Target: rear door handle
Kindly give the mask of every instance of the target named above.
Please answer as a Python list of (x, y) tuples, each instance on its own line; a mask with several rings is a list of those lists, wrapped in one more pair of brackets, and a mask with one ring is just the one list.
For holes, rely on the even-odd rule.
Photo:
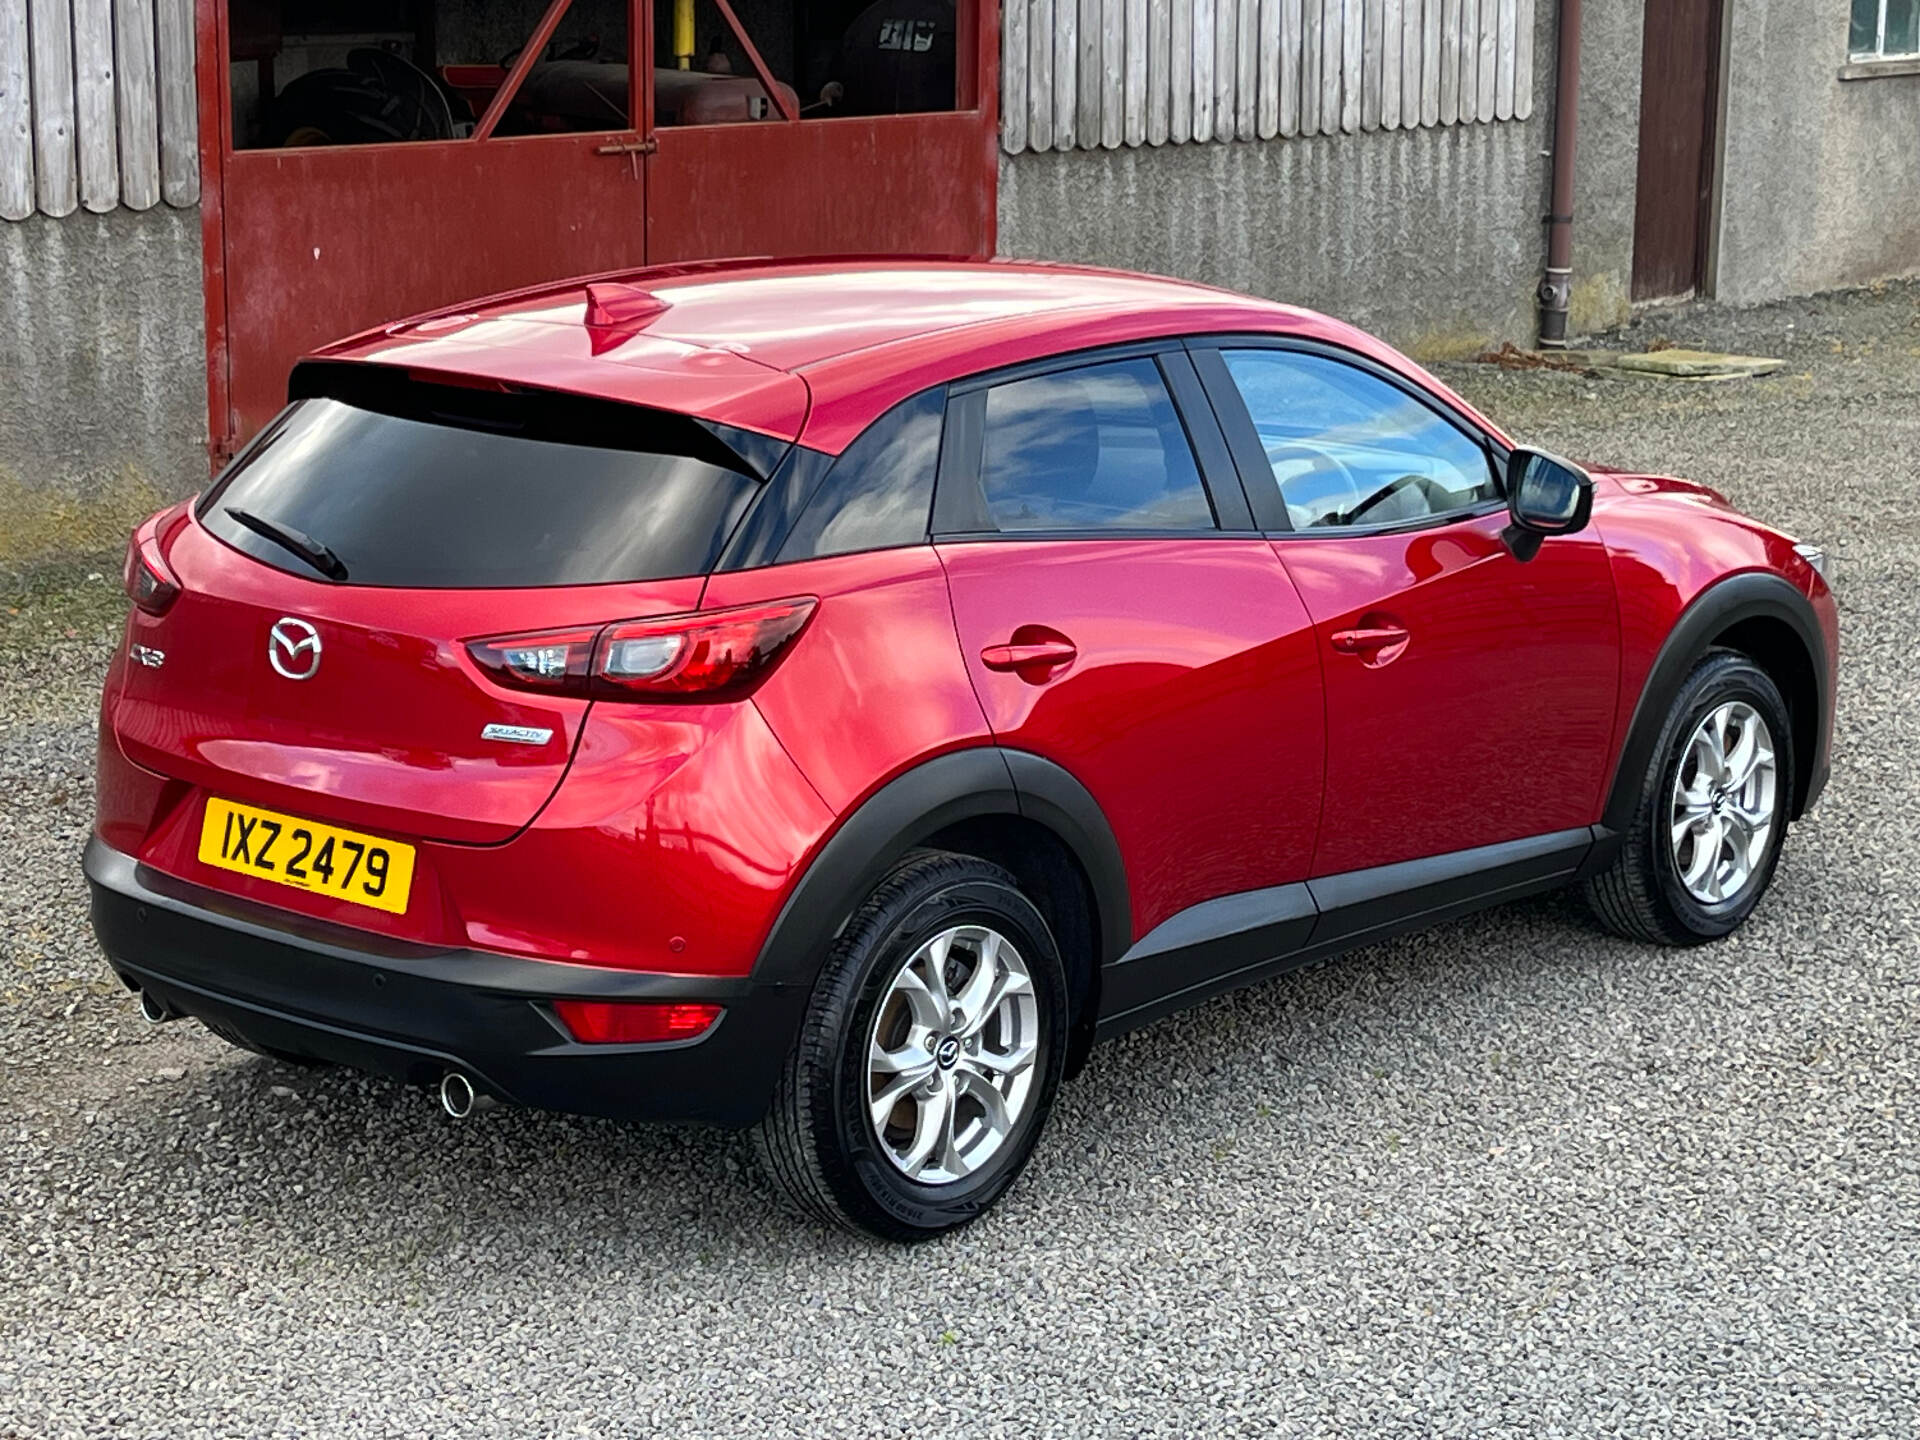
[(1381, 626), (1346, 630), (1334, 633), (1329, 640), (1333, 649), (1340, 653), (1363, 655), (1405, 644), (1410, 637), (1407, 629), (1397, 626)]
[(1018, 644), (1010, 643), (987, 646), (981, 653), (981, 661), (987, 669), (998, 671), (1050, 670), (1071, 663), (1077, 656), (1077, 649), (1070, 641), (1060, 640)]

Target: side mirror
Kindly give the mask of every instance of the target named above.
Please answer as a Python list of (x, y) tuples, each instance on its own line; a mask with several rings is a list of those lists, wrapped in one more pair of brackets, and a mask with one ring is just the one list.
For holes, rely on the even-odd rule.
[(1506, 486), (1512, 523), (1503, 536), (1516, 559), (1524, 563), (1535, 557), (1545, 537), (1575, 533), (1589, 524), (1594, 487), (1591, 477), (1578, 466), (1547, 453), (1522, 447), (1511, 452)]

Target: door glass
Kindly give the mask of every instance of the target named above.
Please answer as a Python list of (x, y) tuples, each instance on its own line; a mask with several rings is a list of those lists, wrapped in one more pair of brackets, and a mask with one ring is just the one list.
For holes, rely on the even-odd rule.
[[(451, 140), (468, 138), (546, 14), (547, 0), (430, 0), (404, 7), (385, 0), (230, 0), (230, 61), (235, 149), (298, 147)], [(495, 135), (621, 131), (630, 126), (628, 0), (572, 0), (498, 124)]]
[(990, 517), (1001, 531), (1116, 529), (1213, 529), (1215, 520), (1188, 441), (1155, 360), (1141, 357), (1046, 374), (997, 386), (987, 393), (981, 478)]
[(1500, 496), (1486, 448), (1406, 392), (1354, 366), (1313, 354), (1269, 349), (1224, 350), (1223, 357), (1250, 414), (1295, 530), (1397, 524), (1464, 510)]

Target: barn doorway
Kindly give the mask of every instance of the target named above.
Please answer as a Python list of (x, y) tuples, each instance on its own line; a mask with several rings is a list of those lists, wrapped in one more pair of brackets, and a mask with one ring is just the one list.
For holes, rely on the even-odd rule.
[(291, 364), (316, 346), (367, 327), (470, 297), (584, 273), (721, 257), (864, 253), (992, 254), (994, 240), (997, 35), (979, 0), (269, 0), (197, 0), (211, 453), (218, 466), (282, 408)]
[(1706, 290), (1711, 251), (1712, 194), (1714, 186), (1720, 104), (1724, 0), (1662, 0), (1645, 8), (1641, 105), (1632, 287), (1635, 302), (1686, 297)]

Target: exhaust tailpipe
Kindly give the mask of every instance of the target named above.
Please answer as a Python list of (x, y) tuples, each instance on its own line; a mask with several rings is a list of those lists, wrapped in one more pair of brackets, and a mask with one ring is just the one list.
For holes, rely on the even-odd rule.
[(143, 990), (140, 994), (139, 1007), (141, 1015), (148, 1023), (156, 1026), (178, 1019), (179, 1015), (155, 997), (152, 993)]
[(441, 1103), (446, 1113), (454, 1119), (464, 1119), (477, 1111), (491, 1108), (496, 1102), (494, 1097), (478, 1092), (470, 1079), (459, 1071), (448, 1071), (442, 1079), (439, 1090)]

